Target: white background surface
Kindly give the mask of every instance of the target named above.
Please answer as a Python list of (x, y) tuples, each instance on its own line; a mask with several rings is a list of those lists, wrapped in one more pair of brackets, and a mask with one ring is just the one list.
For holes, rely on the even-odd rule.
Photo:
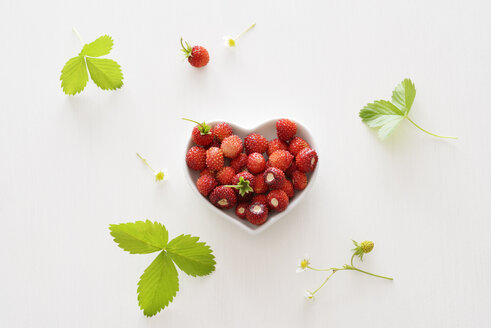
[[(1, 72), (0, 167), (1, 268), (0, 273), (0, 327), (189, 327), (485, 327), (491, 325), (490, 240), (491, 159), (489, 146), (491, 115), (489, 96), (491, 88), (491, 1), (476, 1), (211, 1), (25, 1), (3, 0), (0, 4)], [(309, 126), (319, 145), (319, 176), (308, 197), (290, 214), (261, 235), (252, 236), (212, 213), (208, 204), (195, 198), (185, 181), (182, 157), (192, 126), (179, 118), (231, 120), (248, 127), (277, 116), (291, 117)], [(198, 279), (180, 275), (181, 288), (173, 304), (154, 318), (145, 318), (137, 306), (136, 285), (139, 277), (154, 256), (131, 255), (118, 248), (109, 235), (108, 224), (149, 218), (164, 222), (172, 237), (185, 232), (200, 236), (211, 245), (218, 260), (215, 274)], [(114, 37), (115, 45), (110, 57), (122, 64), (125, 86), (117, 92), (103, 92), (90, 83), (82, 94), (71, 98), (62, 93), (58, 79), (62, 65), (82, 48), (71, 29), (74, 25), (87, 43), (106, 33)], [(357, 117), (359, 109), (369, 101), (389, 97), (394, 86), (407, 76), (416, 83), (417, 93), (411, 118), (433, 132), (461, 137), (457, 142), (432, 138), (404, 122), (390, 139), (382, 143)], [(302, 298), (305, 289), (317, 287), (325, 276), (319, 273), (295, 274), (296, 261), (307, 251), (315, 266), (341, 265), (350, 259), (351, 239), (374, 239), (376, 247), (361, 266), (373, 272), (395, 276), (394, 283), (349, 272), (337, 273), (311, 305)], [(207, 47), (211, 54), (210, 65), (198, 71), (180, 59), (179, 36)], [(150, 171), (134, 155), (141, 151), (154, 165), (168, 168), (170, 180), (157, 185)], [(258, 26), (242, 38), (235, 50), (224, 49), (221, 36), (237, 33), (255, 21)]]

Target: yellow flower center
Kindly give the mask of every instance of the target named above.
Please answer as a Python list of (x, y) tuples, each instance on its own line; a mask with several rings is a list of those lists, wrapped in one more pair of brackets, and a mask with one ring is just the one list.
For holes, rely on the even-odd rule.
[(158, 172), (155, 176), (156, 181), (162, 181), (164, 178), (164, 174), (161, 170), (160, 172)]
[(300, 263), (300, 267), (303, 269), (306, 269), (307, 268), (309, 264), (309, 260), (307, 259), (303, 259)]
[(235, 47), (236, 45), (235, 40), (231, 38), (229, 39), (228, 40), (228, 45), (231, 47)]

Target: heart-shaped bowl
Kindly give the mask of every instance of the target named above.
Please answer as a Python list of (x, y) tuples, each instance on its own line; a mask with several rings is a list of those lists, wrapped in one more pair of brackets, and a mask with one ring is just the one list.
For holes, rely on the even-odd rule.
[[(210, 209), (215, 213), (233, 223), (244, 230), (252, 234), (257, 234), (265, 230), (290, 212), (293, 208), (299, 204), (306, 193), (309, 190), (317, 175), (318, 167), (312, 173), (307, 173), (308, 181), (307, 187), (301, 191), (295, 191), (295, 196), (290, 201), (289, 205), (286, 210), (279, 212), (270, 211), (267, 221), (261, 225), (253, 225), (245, 219), (238, 218), (235, 213), (235, 208), (224, 210), (217, 208), (206, 198), (200, 194), (196, 186), (196, 182), (200, 172), (190, 169), (184, 159), (184, 165), (186, 169), (185, 176), (191, 188), (200, 199), (208, 203)], [(241, 127), (233, 123), (227, 122), (233, 129), (233, 133), (238, 136), (243, 140), (248, 135), (252, 133), (256, 133), (260, 134), (269, 140), (277, 138), (276, 131), (276, 123), (279, 119), (271, 119), (251, 129)], [(297, 128), (297, 135), (308, 142), (312, 149), (316, 150), (317, 148), (313, 138), (308, 129), (295, 120)], [(186, 152), (195, 145), (190, 138), (186, 148)], [(225, 121), (213, 121), (206, 123), (212, 126)]]

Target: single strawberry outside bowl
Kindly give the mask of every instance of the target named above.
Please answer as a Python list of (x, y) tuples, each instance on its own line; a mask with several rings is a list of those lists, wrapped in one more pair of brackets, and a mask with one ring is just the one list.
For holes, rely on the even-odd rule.
[[(190, 169), (186, 163), (184, 153), (184, 165), (186, 169), (186, 178), (193, 192), (202, 200), (207, 203), (210, 209), (220, 216), (233, 223), (242, 229), (252, 234), (257, 234), (265, 230), (283, 217), (289, 214), (292, 209), (299, 204), (312, 185), (317, 175), (318, 167), (312, 172), (307, 174), (308, 180), (308, 185), (304, 190), (295, 192), (295, 196), (291, 199), (288, 208), (282, 212), (278, 212), (270, 211), (267, 221), (261, 225), (254, 225), (244, 219), (238, 218), (235, 214), (235, 208), (224, 210), (217, 208), (206, 198), (200, 194), (196, 186), (196, 182), (200, 172)], [(269, 140), (276, 138), (276, 121), (279, 119), (271, 119), (251, 129), (241, 127), (233, 123), (227, 122), (233, 129), (233, 133), (237, 135), (243, 140), (248, 135), (252, 133), (259, 133)], [(297, 129), (297, 136), (301, 137), (307, 141), (313, 149), (317, 149), (316, 143), (306, 127), (296, 121)], [(186, 152), (195, 145), (190, 138), (186, 148)], [(225, 121), (213, 121), (206, 123), (212, 126)], [(319, 153), (319, 158), (323, 155)]]

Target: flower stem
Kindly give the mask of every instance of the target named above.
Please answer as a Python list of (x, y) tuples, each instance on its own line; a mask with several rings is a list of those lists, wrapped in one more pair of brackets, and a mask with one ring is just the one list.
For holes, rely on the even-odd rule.
[(424, 129), (418, 125), (407, 116), (405, 117), (414, 125), (419, 129), (426, 133), (435, 137), (441, 138), (454, 139), (458, 139), (457, 137), (447, 136), (443, 136), (437, 135), (428, 131)]
[(313, 295), (319, 291), (328, 281), (336, 272), (334, 269), (333, 271), (324, 281), (318, 288), (311, 293)]
[(142, 157), (139, 153), (136, 153), (136, 155), (151, 169), (155, 174), (156, 172), (149, 164), (146, 159)]
[(253, 24), (245, 30), (239, 34), (236, 38), (237, 39), (238, 39), (244, 34), (256, 26), (256, 23)]
[(384, 276), (378, 275), (364, 271), (355, 267), (348, 267), (347, 270), (353, 270), (369, 275), (380, 278), (389, 280), (393, 280), (394, 279), (390, 277), (386, 277)]
[(83, 45), (85, 44), (82, 39), (79, 33), (74, 26), (73, 28), (72, 26), (72, 30)]

